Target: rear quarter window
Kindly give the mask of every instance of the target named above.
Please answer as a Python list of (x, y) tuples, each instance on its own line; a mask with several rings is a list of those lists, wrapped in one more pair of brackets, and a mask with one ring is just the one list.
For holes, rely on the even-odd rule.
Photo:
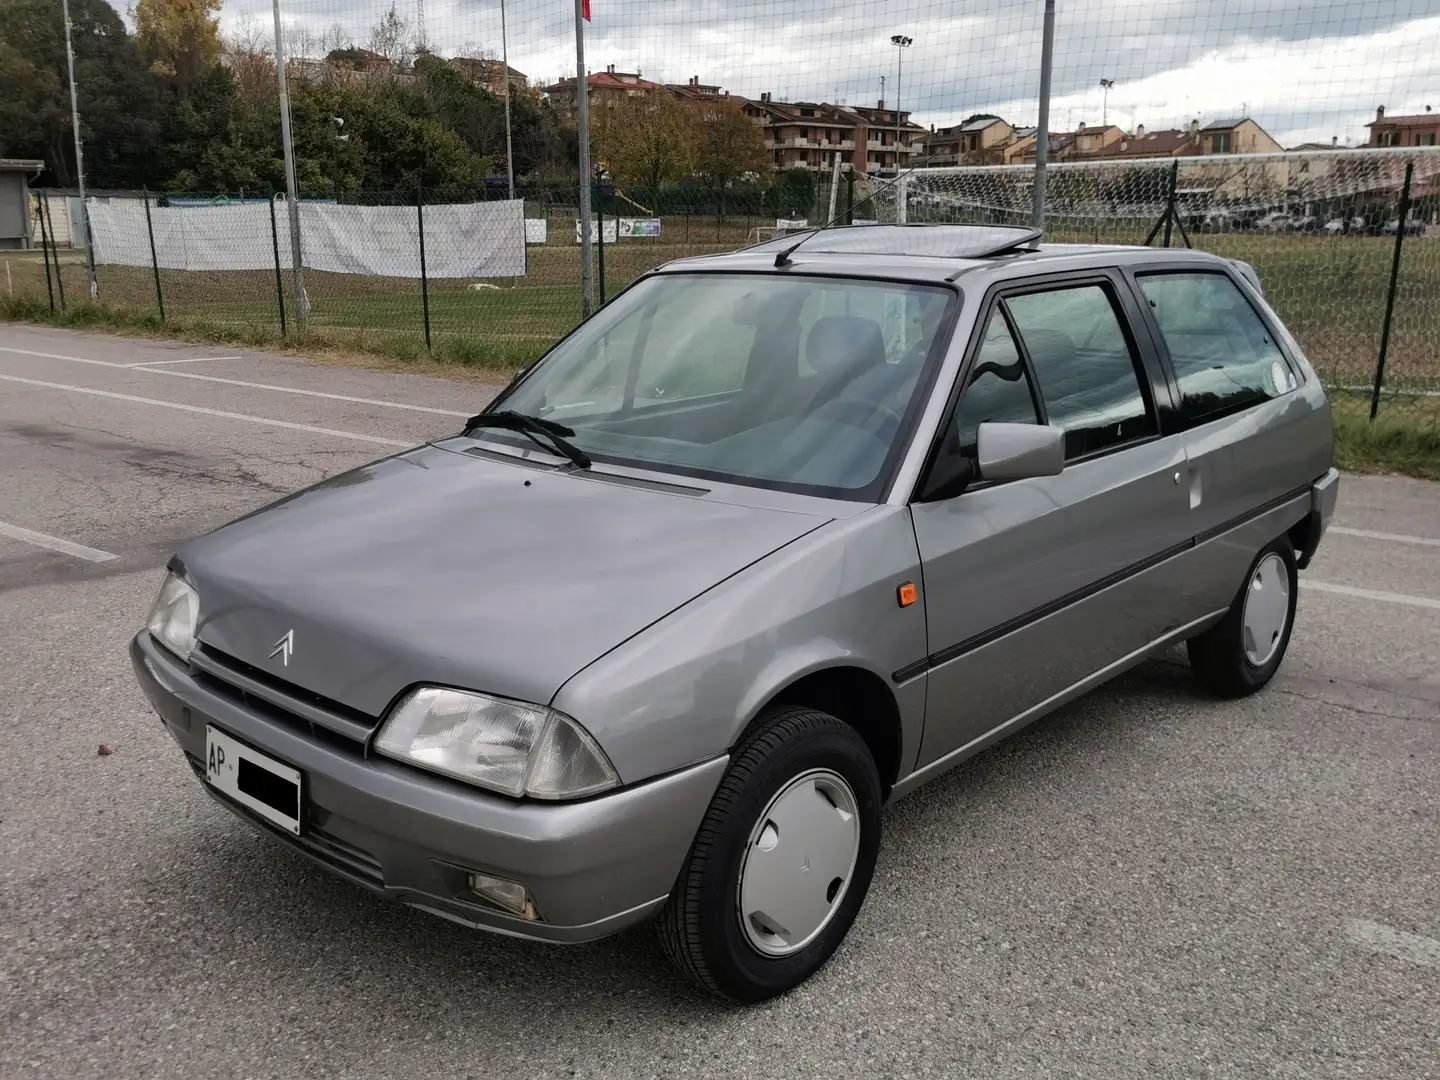
[(1180, 389), (1182, 412), (1190, 422), (1202, 422), (1249, 408), (1293, 391), (1299, 381), (1268, 328), (1242, 292), (1228, 276), (1217, 272), (1149, 273), (1138, 277), (1139, 286), (1152, 311), (1169, 354)]

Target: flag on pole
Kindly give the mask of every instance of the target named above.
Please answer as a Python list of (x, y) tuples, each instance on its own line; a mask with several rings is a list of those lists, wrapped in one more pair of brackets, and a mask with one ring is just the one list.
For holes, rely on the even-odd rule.
[(582, 8), (583, 18), (587, 21), (591, 20), (590, 0), (583, 0)]

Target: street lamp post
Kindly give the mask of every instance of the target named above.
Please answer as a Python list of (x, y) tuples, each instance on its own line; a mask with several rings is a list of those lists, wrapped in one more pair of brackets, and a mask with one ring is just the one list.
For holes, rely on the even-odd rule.
[(901, 115), (902, 65), (904, 49), (913, 45), (913, 37), (897, 34), (891, 37), (890, 42), (897, 47), (897, 77), (895, 107), (896, 155), (895, 167), (897, 178), (901, 173)]
[(1108, 126), (1108, 92), (1114, 85), (1114, 79), (1102, 78), (1099, 83), (1102, 88), (1102, 129)]
[(507, 161), (508, 193), (511, 200), (515, 198), (513, 152), (511, 121), (510, 82), (505, 12), (505, 2), (501, 0), (500, 8), (502, 27), (502, 55)]

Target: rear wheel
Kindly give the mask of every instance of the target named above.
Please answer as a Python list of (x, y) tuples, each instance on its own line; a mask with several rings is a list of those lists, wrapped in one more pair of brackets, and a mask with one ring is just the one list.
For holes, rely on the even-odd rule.
[(1206, 688), (1223, 697), (1241, 697), (1263, 688), (1274, 675), (1285, 655), (1293, 628), (1298, 581), (1294, 550), (1288, 538), (1281, 537), (1262, 550), (1253, 562), (1242, 587), (1225, 618), (1213, 628), (1187, 642), (1189, 656), (1195, 674)]
[(660, 921), (662, 942), (680, 971), (711, 992), (740, 1002), (760, 1001), (794, 988), (825, 964), (848, 932), (869, 888), (879, 844), (881, 788), (877, 767), (864, 741), (854, 729), (827, 713), (785, 706), (764, 713), (738, 748), (702, 823), (688, 859)]

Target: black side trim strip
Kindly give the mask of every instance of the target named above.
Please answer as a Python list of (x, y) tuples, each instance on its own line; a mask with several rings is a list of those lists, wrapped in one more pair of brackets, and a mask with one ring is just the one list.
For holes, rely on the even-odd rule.
[(900, 685), (926, 672), (931, 664), (929, 658), (919, 660), (896, 671), (892, 675), (893, 682)]
[(930, 655), (927, 660), (914, 663), (893, 673), (892, 678), (897, 685), (917, 676), (929, 668), (937, 667), (1045, 618), (1212, 539), (1308, 494), (1313, 485), (1307, 484), (1268, 501), (1262, 505), (1206, 530), (1193, 539), (1173, 546), (1113, 573), (1069, 594), (1018, 616), (1006, 622)]
[(1309, 495), (1313, 484), (1305, 484), (1266, 502), (1259, 507), (1232, 518), (1197, 535), (1194, 541), (1196, 545), (1202, 544), (1284, 505), (1296, 499)]
[(1193, 548), (1193, 541), (1185, 541), (1112, 573), (1064, 596), (1025, 613), (982, 633), (948, 647), (929, 657), (930, 667), (937, 667), (1055, 613)]

